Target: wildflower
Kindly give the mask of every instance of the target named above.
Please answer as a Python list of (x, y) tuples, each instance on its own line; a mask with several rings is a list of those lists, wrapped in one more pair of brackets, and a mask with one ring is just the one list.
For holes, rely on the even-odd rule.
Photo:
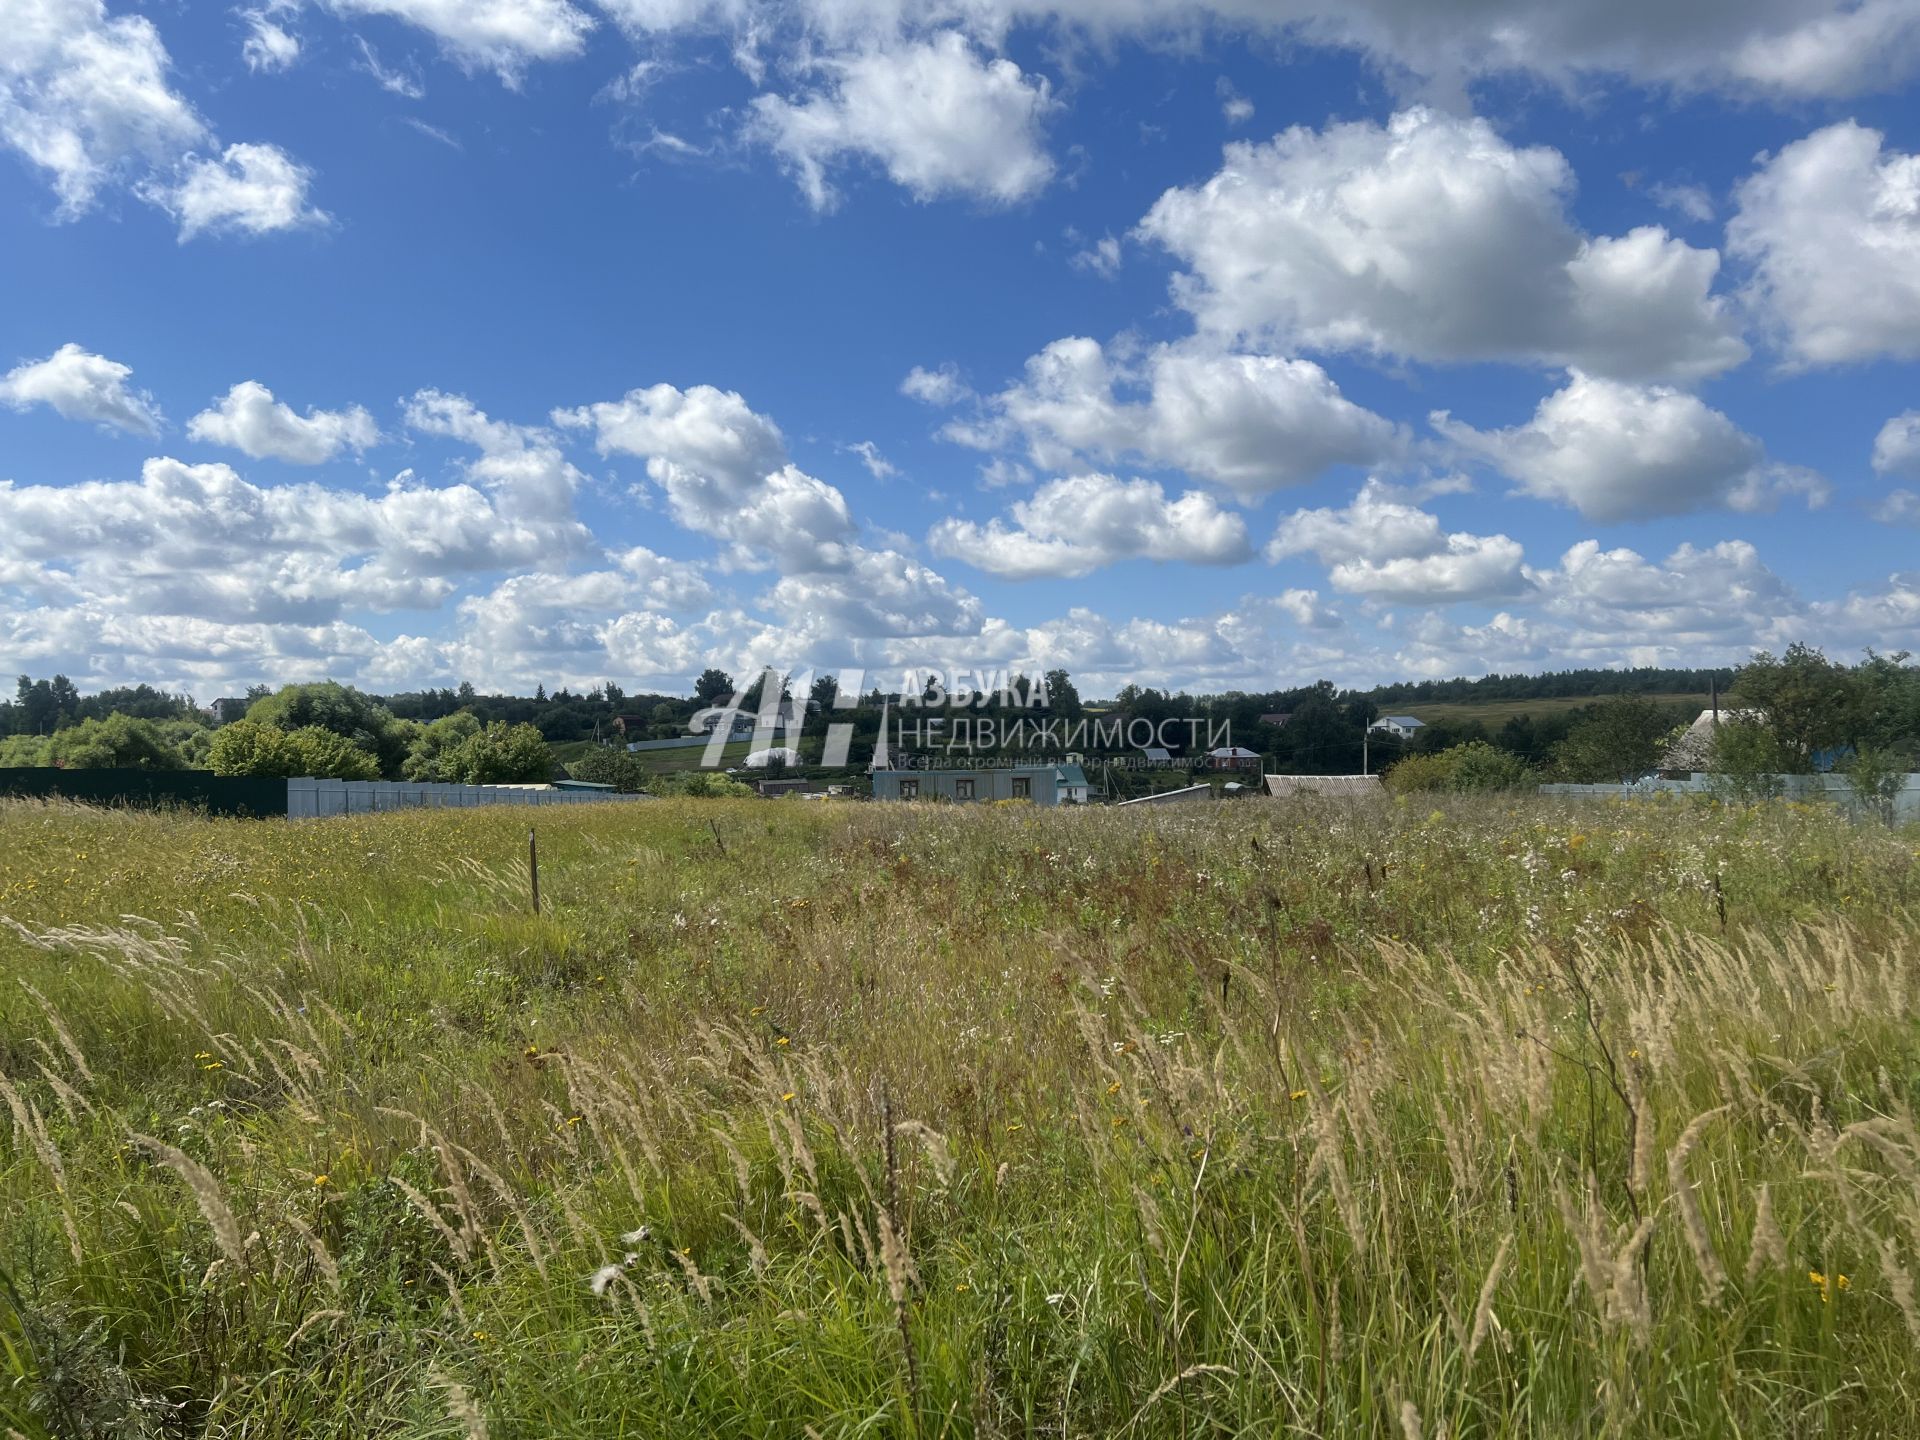
[(324, 1173), (317, 1173), (312, 1178), (312, 1187), (317, 1189), (326, 1187), (331, 1184), (330, 1176)]
[(1298, 1101), (1306, 1097), (1308, 1093), (1304, 1088), (1290, 1092), (1289, 1098), (1293, 1101)]
[(756, 1005), (750, 1009), (750, 1017), (758, 1017), (766, 1012), (767, 1007), (763, 1005)]
[(477, 1329), (471, 1332), (472, 1337), (475, 1341), (483, 1343), (490, 1341), (492, 1337), (490, 1332), (482, 1329)]
[(1116, 1081), (1108, 1085), (1106, 1093), (1110, 1096), (1116, 1095), (1120, 1091), (1121, 1087), (1120, 1082)]
[(970, 1283), (962, 1281), (954, 1286), (955, 1293), (965, 1293), (972, 1289)]
[(203, 1071), (210, 1071), (219, 1070), (224, 1068), (223, 1062), (215, 1060), (200, 1067)]
[(588, 1282), (591, 1293), (597, 1296), (604, 1295), (611, 1285), (624, 1271), (624, 1263), (613, 1263), (601, 1267), (590, 1276)]
[(1012, 1134), (1020, 1131), (1024, 1129), (1024, 1125), (1020, 1122), (1009, 1122), (1006, 1127), (1007, 1133)]
[(1122, 1127), (1128, 1123), (1128, 1117), (1124, 1116), (1114, 1116), (1112, 1123), (1115, 1128)]
[(564, 1121), (564, 1125), (569, 1128), (575, 1128), (581, 1123), (583, 1116), (579, 1114), (574, 1114), (566, 1117)]
[(775, 1041), (776, 1046), (781, 1047), (786, 1047), (790, 1045), (790, 1037), (781, 1034)]
[(788, 1091), (783, 1093), (780, 1097), (783, 1103), (790, 1103), (796, 1098), (797, 1092), (793, 1091)]

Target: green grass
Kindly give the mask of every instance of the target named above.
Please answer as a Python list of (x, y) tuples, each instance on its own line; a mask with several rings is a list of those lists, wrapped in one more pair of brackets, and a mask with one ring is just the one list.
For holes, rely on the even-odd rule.
[(1262, 802), (1135, 810), (663, 801), (538, 814), (543, 912), (529, 913), (525, 811), (409, 812), (317, 822), (240, 822), (0, 804), (0, 1424), (26, 1436), (1405, 1436), (1887, 1436), (1915, 1434), (1920, 1056), (1920, 835), (1847, 825), (1825, 809), (1528, 801), (1340, 808)]
[[(1411, 715), (1430, 724), (1445, 723), (1457, 725), (1478, 722), (1495, 732), (1510, 719), (1520, 716), (1531, 716), (1538, 719), (1575, 710), (1604, 701), (1607, 697), (1555, 697), (1526, 700), (1397, 705), (1383, 707), (1383, 713)], [(1708, 694), (1658, 693), (1641, 697), (1661, 704), (1703, 709), (1711, 702)]]

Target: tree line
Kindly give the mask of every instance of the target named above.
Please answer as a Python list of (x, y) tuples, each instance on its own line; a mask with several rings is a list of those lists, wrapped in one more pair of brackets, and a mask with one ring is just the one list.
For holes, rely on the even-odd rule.
[[(966, 698), (969, 715), (1072, 719), (1090, 715), (1151, 724), (1193, 718), (1230, 727), (1235, 743), (1257, 751), (1274, 772), (1322, 774), (1387, 769), (1400, 789), (1485, 788), (1546, 780), (1623, 780), (1652, 770), (1699, 708), (1653, 697), (1718, 686), (1728, 711), (1709, 763), (1729, 775), (1750, 777), (1836, 767), (1888, 776), (1920, 765), (1920, 673), (1902, 652), (1844, 664), (1804, 644), (1728, 669), (1579, 670), (1344, 691), (1327, 681), (1269, 690), (1196, 695), (1128, 684), (1109, 701), (1084, 701), (1066, 669), (1010, 677), (1002, 689)], [(951, 713), (955, 700), (932, 683), (916, 691), (872, 689), (844, 704), (836, 675), (814, 676), (806, 696), (794, 696), (792, 678), (768, 670), (742, 684), (724, 670), (709, 667), (686, 696), (628, 692), (608, 681), (582, 692), (538, 687), (532, 697), (479, 693), (470, 685), (376, 696), (331, 681), (252, 690), (203, 710), (189, 697), (139, 685), (83, 695), (67, 677), (19, 678), (14, 700), (0, 703), (0, 765), (209, 769), (228, 774), (398, 778), (473, 783), (541, 782), (555, 773), (552, 745), (598, 739), (606, 746), (572, 766), (575, 776), (638, 789), (647, 775), (618, 742), (685, 735), (700, 711), (731, 705), (757, 712), (770, 687), (799, 713), (803, 735), (823, 735), (829, 725), (852, 725), (854, 764), (872, 755), (884, 713)], [(1588, 706), (1512, 716), (1495, 727), (1473, 719), (1430, 722), (1405, 746), (1368, 730), (1384, 710), (1424, 701), (1506, 698), (1532, 686), (1544, 696), (1597, 696)]]

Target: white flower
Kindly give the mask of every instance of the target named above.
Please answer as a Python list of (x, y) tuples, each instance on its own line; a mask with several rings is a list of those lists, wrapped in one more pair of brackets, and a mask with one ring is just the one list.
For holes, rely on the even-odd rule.
[(624, 1265), (615, 1263), (604, 1266), (594, 1272), (588, 1281), (591, 1292), (597, 1296), (604, 1295), (610, 1285), (624, 1272)]

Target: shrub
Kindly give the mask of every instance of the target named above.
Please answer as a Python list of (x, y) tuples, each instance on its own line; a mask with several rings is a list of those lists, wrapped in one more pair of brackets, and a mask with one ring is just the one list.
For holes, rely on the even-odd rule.
[(1479, 792), (1520, 788), (1531, 783), (1535, 776), (1524, 760), (1484, 741), (1472, 741), (1431, 754), (1415, 754), (1399, 761), (1383, 774), (1383, 783), (1391, 793), (1399, 794), (1440, 791)]
[(648, 773), (643, 765), (631, 754), (616, 749), (598, 749), (568, 766), (568, 773), (572, 778), (586, 782), (612, 785), (619, 793), (637, 793), (647, 788)]
[(56, 732), (46, 744), (46, 763), (73, 769), (119, 768), (150, 770), (175, 770), (185, 768), (185, 759), (154, 722), (117, 714), (101, 719), (90, 719)]
[(216, 774), (290, 778), (301, 777), (367, 780), (379, 778), (380, 770), (374, 758), (345, 737), (318, 726), (307, 726), (288, 732), (249, 719), (222, 727), (214, 736), (208, 751), (209, 766)]
[(699, 798), (727, 798), (750, 797), (756, 793), (751, 787), (719, 771), (703, 770), (690, 770), (654, 776), (647, 787), (649, 793), (662, 796), (679, 796)]

